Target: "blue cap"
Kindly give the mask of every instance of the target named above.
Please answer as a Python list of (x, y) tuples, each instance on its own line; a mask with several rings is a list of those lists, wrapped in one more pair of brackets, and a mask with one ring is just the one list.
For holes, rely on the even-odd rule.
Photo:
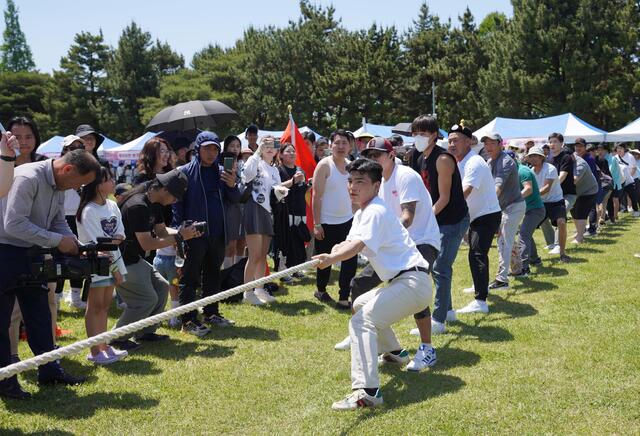
[(201, 131), (196, 138), (195, 142), (196, 148), (201, 148), (199, 147), (214, 144), (217, 146), (220, 151), (221, 149), (220, 140), (216, 133), (209, 131)]

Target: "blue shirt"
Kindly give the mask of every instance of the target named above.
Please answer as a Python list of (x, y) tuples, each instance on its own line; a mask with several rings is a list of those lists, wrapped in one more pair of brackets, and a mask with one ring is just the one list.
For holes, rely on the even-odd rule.
[(212, 167), (206, 167), (202, 166), (201, 169), (202, 181), (204, 189), (207, 206), (208, 228), (210, 238), (211, 237), (218, 237), (224, 235), (223, 212), (224, 214), (222, 204), (220, 197), (220, 180), (219, 171), (217, 171)]

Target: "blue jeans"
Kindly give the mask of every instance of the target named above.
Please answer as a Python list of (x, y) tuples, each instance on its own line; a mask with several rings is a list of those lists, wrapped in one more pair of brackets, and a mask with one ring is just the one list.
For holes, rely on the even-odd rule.
[(434, 264), (432, 273), (436, 288), (434, 305), (434, 309), (432, 313), (432, 318), (439, 322), (444, 323), (446, 319), (447, 311), (452, 309), (451, 292), (451, 286), (453, 269), (452, 266), (455, 261), (462, 240), (469, 227), (470, 219), (468, 215), (456, 224), (444, 225), (439, 225), (441, 240), (441, 248)]

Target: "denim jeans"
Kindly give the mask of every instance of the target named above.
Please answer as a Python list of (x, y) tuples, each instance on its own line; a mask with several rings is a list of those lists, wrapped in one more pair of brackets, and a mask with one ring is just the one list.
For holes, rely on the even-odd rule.
[(434, 309), (432, 313), (432, 318), (439, 322), (444, 323), (446, 319), (447, 311), (452, 309), (451, 289), (453, 266), (463, 237), (469, 227), (470, 219), (468, 215), (456, 224), (440, 225), (441, 249), (438, 256), (435, 261), (432, 273), (435, 285), (435, 294)]

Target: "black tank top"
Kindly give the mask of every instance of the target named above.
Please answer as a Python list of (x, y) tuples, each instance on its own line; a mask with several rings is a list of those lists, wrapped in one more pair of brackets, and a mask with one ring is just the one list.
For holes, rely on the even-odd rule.
[(414, 152), (419, 155), (412, 160), (414, 169), (420, 174), (423, 181), (432, 198), (434, 204), (438, 201), (439, 197), (438, 174), (436, 166), (436, 162), (440, 155), (448, 155), (452, 160), (454, 164), (454, 173), (452, 177), (451, 190), (449, 202), (435, 217), (439, 225), (449, 225), (456, 224), (462, 220), (468, 213), (468, 208), (463, 193), (460, 173), (454, 157), (442, 148), (436, 145), (430, 154), (426, 159), (422, 153)]

